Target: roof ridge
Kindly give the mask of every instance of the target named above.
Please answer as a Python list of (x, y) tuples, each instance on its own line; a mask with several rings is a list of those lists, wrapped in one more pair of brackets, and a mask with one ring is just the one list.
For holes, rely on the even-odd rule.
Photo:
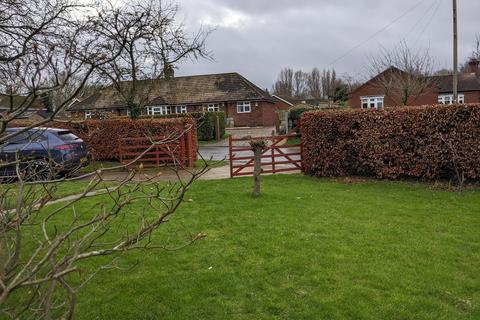
[(237, 72), (234, 73), (239, 76), (241, 80), (247, 84), (249, 86), (255, 91), (260, 94), (263, 98), (271, 99), (272, 97), (269, 93), (259, 87), (253, 83)]

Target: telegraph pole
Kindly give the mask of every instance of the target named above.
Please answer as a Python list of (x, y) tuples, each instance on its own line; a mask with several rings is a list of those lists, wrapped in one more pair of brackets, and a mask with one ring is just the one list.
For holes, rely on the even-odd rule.
[(453, 99), (454, 103), (458, 103), (458, 44), (457, 21), (457, 0), (453, 0)]

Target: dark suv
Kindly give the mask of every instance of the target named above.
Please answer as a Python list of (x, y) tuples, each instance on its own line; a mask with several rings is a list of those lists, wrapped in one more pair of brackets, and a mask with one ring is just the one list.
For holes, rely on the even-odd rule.
[[(68, 174), (78, 169), (89, 164), (89, 154), (84, 142), (70, 131), (65, 129), (43, 128), (34, 128), (20, 133), (9, 139), (4, 143), (0, 144), (0, 177), (14, 177), (20, 174), (26, 179), (33, 180), (46, 180), (54, 178), (60, 175)], [(7, 136), (24, 128), (7, 128), (3, 135)]]

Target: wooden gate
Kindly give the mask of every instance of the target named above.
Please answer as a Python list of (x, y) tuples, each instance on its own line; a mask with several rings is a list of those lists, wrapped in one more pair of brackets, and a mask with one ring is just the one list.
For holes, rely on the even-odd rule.
[(250, 140), (266, 140), (267, 146), (261, 156), (262, 164), (262, 174), (274, 174), (283, 172), (296, 171), (302, 170), (302, 143), (297, 143), (293, 144), (289, 143), (284, 143), (292, 139), (300, 139), (300, 134), (283, 135), (262, 137), (255, 137), (235, 138), (229, 137), (229, 148), (230, 174), (231, 178), (238, 176), (244, 176), (253, 175), (254, 163), (254, 156), (249, 144)]
[(195, 155), (190, 154), (192, 153), (189, 139), (190, 135), (185, 134), (182, 136), (175, 140), (164, 143), (154, 144), (153, 141), (162, 141), (166, 137), (144, 137), (122, 138), (118, 140), (119, 152), (119, 159), (121, 163), (126, 165), (139, 158), (133, 165), (137, 165), (141, 164), (145, 167), (158, 167), (169, 164), (188, 167), (192, 167), (194, 165)]

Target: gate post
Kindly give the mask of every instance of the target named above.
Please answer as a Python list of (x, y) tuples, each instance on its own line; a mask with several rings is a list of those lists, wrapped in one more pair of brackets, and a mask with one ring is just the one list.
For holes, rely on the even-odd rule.
[(230, 170), (230, 178), (233, 178), (233, 165), (232, 144), (232, 135), (229, 135), (229, 154)]

